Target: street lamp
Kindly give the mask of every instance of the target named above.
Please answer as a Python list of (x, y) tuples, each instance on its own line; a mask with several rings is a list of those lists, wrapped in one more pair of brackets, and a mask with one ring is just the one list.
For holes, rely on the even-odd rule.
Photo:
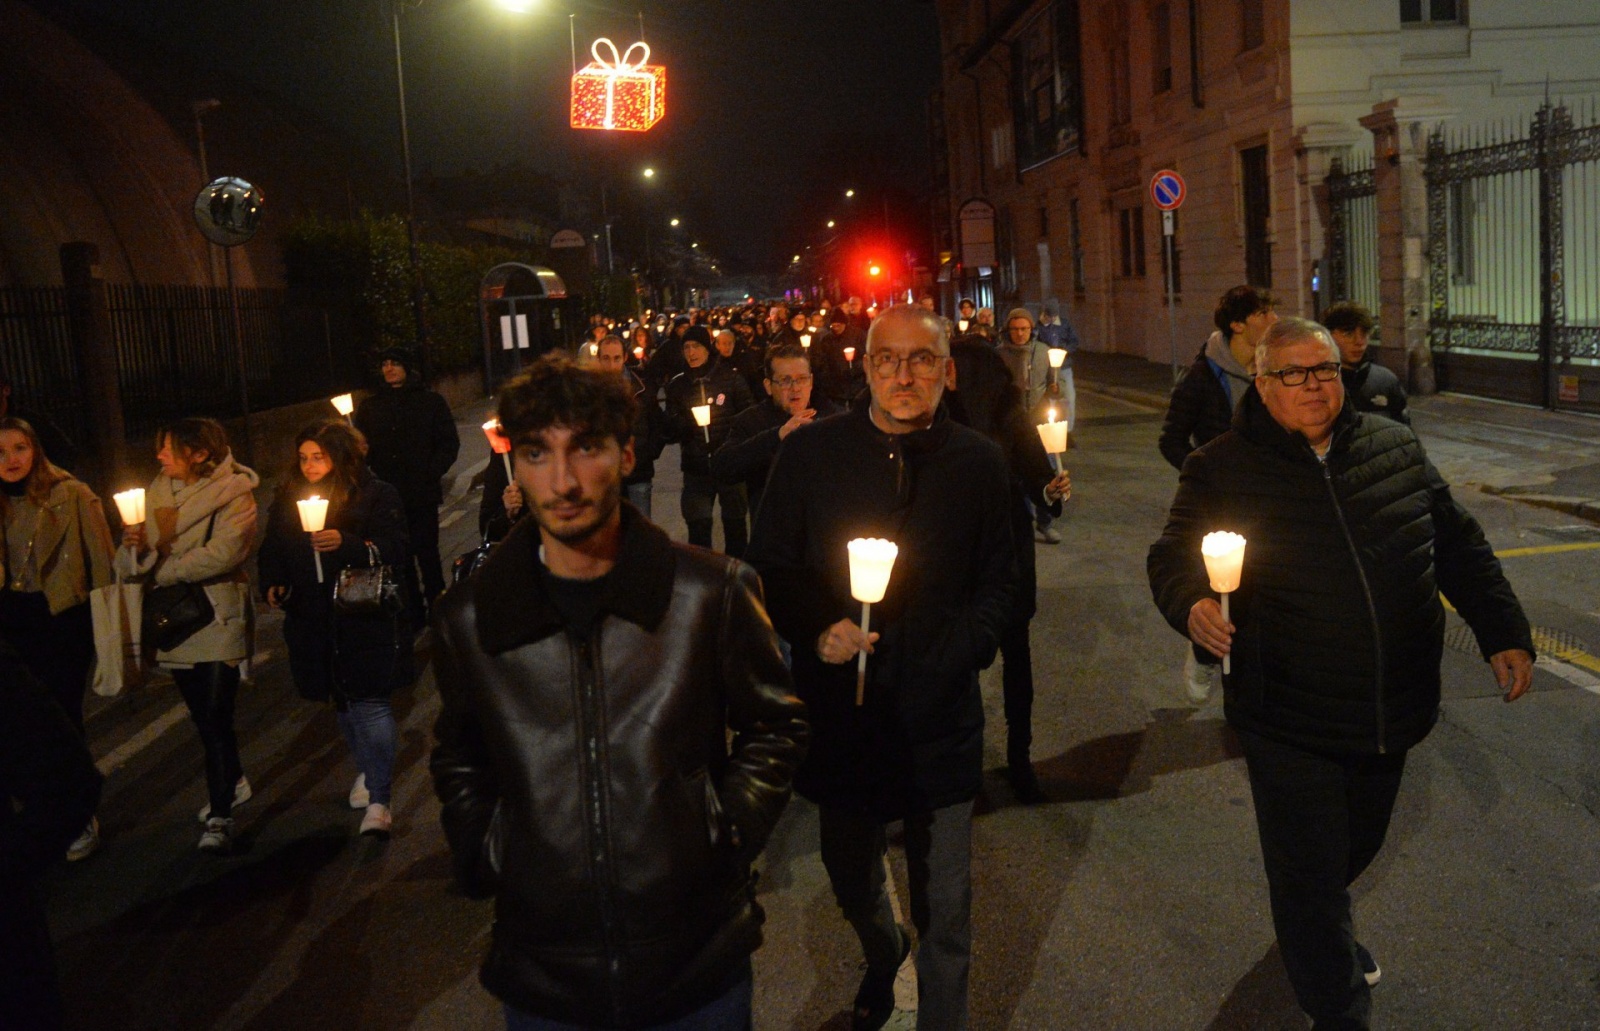
[(680, 226), (681, 222), (679, 218), (674, 218), (670, 220), (670, 227), (676, 227)]
[(854, 189), (847, 189), (843, 195), (848, 199), (852, 198), (856, 195)]
[(642, 173), (643, 177), (647, 179), (654, 177), (656, 173), (654, 169), (650, 167), (646, 167)]
[[(391, 15), (406, 205), (406, 222), (411, 279), (412, 302), (415, 322), (416, 343), (420, 358), (426, 363), (427, 337), (424, 302), (425, 293), (416, 228), (412, 166), (410, 149), (401, 34), (401, 9), (407, 2), (416, 7), (422, 0), (388, 0)], [(498, 6), (509, 12), (524, 14), (531, 12), (538, 0), (495, 0)]]

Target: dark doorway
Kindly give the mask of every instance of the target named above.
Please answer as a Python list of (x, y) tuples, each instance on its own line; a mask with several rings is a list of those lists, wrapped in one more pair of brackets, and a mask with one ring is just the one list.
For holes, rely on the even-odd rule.
[(1271, 287), (1272, 273), (1270, 231), (1271, 197), (1267, 147), (1263, 145), (1244, 149), (1241, 153), (1241, 172), (1245, 229), (1246, 282), (1261, 287)]

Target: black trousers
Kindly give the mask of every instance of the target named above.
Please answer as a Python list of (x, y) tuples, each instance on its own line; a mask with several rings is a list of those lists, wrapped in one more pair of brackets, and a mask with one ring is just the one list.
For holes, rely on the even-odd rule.
[(445, 586), (439, 544), (439, 502), (433, 498), (420, 499), (405, 497), (403, 503), (407, 522), (411, 552), (420, 570), (420, 594), (412, 593), (421, 599), (424, 611), (444, 590)]
[(52, 1031), (63, 1026), (64, 1015), (45, 907), (35, 885), (19, 876), (0, 886), (0, 1028), (33, 1031)]
[(90, 607), (87, 602), (69, 608), (54, 616), (50, 614), (47, 600), (42, 592), (17, 592), (0, 589), (0, 632), (15, 649), (24, 664), (52, 693), (81, 735), (84, 731), (83, 701), (95, 652)]
[(691, 544), (709, 549), (712, 545), (713, 502), (720, 502), (725, 541), (725, 553), (731, 557), (742, 557), (748, 541), (748, 503), (744, 484), (728, 485), (719, 483), (711, 474), (685, 471), (683, 475), (683, 485), (680, 504)]
[(1034, 696), (1034, 683), (1031, 659), (1030, 620), (1018, 620), (1003, 634), (1001, 641), (1003, 704), (1007, 728), (1007, 759), (1010, 766), (1028, 765), (1031, 742), (1031, 718)]
[(1312, 1017), (1318, 1031), (1368, 1028), (1371, 995), (1356, 955), (1348, 886), (1367, 868), (1383, 844), (1402, 777), (1406, 754), (1327, 754), (1310, 751), (1239, 730), (1251, 786), (1276, 935), (1280, 951), (1300, 1006)]
[(206, 662), (187, 669), (172, 669), (171, 673), (187, 706), (200, 738), (204, 753), (207, 786), (212, 818), (230, 818), (235, 785), (242, 771), (234, 725), (235, 704), (240, 678), (240, 668), (222, 662)]

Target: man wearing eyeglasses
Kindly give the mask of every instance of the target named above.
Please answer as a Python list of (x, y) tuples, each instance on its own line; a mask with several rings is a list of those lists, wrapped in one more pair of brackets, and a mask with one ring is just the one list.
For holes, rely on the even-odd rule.
[[(820, 849), (838, 904), (862, 942), (867, 969), (853, 1004), (852, 1029), (879, 1029), (893, 1014), (893, 984), (912, 939), (894, 920), (883, 873), (886, 822), (904, 819), (912, 915), (917, 927), (918, 1027), (924, 1031), (966, 1028), (970, 947), (970, 837), (972, 805), (981, 785), (983, 717), (977, 672), (991, 663), (1010, 616), (1017, 575), (1010, 523), (1009, 477), (999, 445), (951, 419), (940, 401), (955, 380), (944, 319), (916, 305), (886, 309), (873, 323), (866, 344), (868, 398), (847, 413), (791, 434), (777, 454), (755, 524), (748, 559), (762, 575), (775, 628), (793, 647), (793, 671), (798, 693), (809, 703), (813, 729), (812, 757), (798, 774), (797, 789), (820, 807)], [(884, 600), (872, 606), (870, 635), (857, 623), (862, 606), (852, 598), (847, 545), (852, 538), (891, 539), (899, 548)], [(858, 705), (857, 660), (863, 650), (869, 655)]]
[[(1231, 656), (1231, 673), (1224, 676), (1225, 714), (1242, 744), (1254, 802), (1276, 936), (1298, 1002), (1320, 1029), (1366, 1028), (1379, 966), (1353, 934), (1348, 886), (1372, 862), (1384, 840), (1408, 750), (1422, 741), (1439, 717), (1445, 595), (1472, 629), (1508, 703), (1528, 692), (1534, 651), (1527, 619), (1477, 521), (1454, 500), (1409, 427), (1358, 410), (1347, 401), (1340, 378), (1340, 351), (1325, 328), (1308, 320), (1288, 317), (1270, 329), (1255, 352), (1256, 374), (1229, 431), (1186, 459), (1166, 528), (1149, 552), (1148, 573), (1156, 603), (1171, 625), (1214, 659)], [(1240, 533), (1248, 540), (1240, 587), (1231, 600), (1231, 620), (1224, 620), (1201, 556), (1202, 536), (1218, 529)]]
[(818, 419), (835, 414), (838, 410), (827, 397), (813, 393), (814, 379), (807, 350), (794, 345), (777, 345), (767, 357), (767, 374), (763, 382), (769, 401), (744, 410), (734, 418), (724, 445), (710, 456), (710, 470), (719, 482), (726, 485), (745, 484), (750, 513), (758, 513), (768, 474), (779, 447), (790, 434)]

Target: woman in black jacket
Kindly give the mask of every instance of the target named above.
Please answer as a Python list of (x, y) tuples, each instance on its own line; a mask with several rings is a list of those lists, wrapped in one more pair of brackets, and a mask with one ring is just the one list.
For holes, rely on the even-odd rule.
[(1061, 515), (1061, 501), (1070, 495), (1070, 476), (1055, 473), (1036, 429), (1024, 409), (1022, 396), (1001, 356), (979, 335), (958, 339), (950, 348), (957, 371), (957, 391), (949, 398), (953, 416), (998, 443), (1006, 455), (1013, 497), (1012, 526), (1020, 577), (1009, 624), (1000, 641), (1004, 706), (1007, 728), (1008, 776), (1017, 799), (1030, 804), (1044, 800), (1031, 764), (1031, 716), (1034, 693), (1029, 622), (1036, 612), (1036, 566), (1032, 530), (1034, 517), (1026, 502), (1045, 506), (1054, 518)]
[[(398, 491), (366, 469), (360, 434), (342, 422), (326, 421), (307, 427), (296, 437), (297, 469), (289, 474), (274, 503), (259, 558), (259, 579), (266, 602), (285, 611), (284, 634), (296, 688), (306, 700), (334, 700), (339, 726), (361, 771), (348, 797), (352, 808), (364, 809), (361, 834), (386, 837), (391, 829), (390, 796), (397, 731), (389, 695), (415, 678), (411, 630), (403, 611), (345, 615), (335, 610), (332, 595), (341, 570), (381, 564), (398, 567), (409, 561), (406, 518)], [(324, 531), (309, 534), (302, 530), (297, 501), (316, 495), (330, 500)], [(319, 584), (313, 551), (320, 554), (324, 578)]]

